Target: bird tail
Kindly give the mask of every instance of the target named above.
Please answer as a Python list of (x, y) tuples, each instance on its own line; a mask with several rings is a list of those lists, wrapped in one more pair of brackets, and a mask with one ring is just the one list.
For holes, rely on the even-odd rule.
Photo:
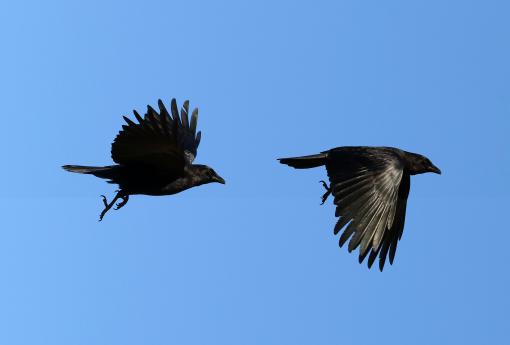
[(317, 167), (321, 166), (326, 164), (327, 153), (322, 153), (318, 154), (298, 157), (284, 158), (277, 159), (282, 163), (297, 169), (305, 169)]
[(115, 170), (116, 166), (95, 167), (91, 166), (68, 165), (65, 165), (61, 167), (67, 171), (75, 173), (87, 174), (91, 174), (98, 177), (103, 178), (112, 178)]

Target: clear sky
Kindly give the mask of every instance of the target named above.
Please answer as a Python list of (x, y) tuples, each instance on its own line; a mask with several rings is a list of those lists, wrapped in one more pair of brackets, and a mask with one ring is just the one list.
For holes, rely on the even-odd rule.
[[(18, 345), (245, 344), (507, 344), (510, 304), (508, 203), (510, 166), (510, 4), (506, 1), (357, 1), (257, 1), (238, 2), (210, 1), (84, 1), (80, 3), (67, 1), (0, 2), (0, 88), (2, 161), (0, 203), (0, 344)], [(395, 146), (428, 156), (444, 173), (413, 176), (405, 229), (394, 264), (382, 272), (358, 264), (357, 256), (340, 247), (332, 231), (335, 221), (332, 202), (319, 206), (325, 169), (299, 171), (277, 164), (278, 157), (313, 153), (341, 145), (374, 145)], [(196, 162), (212, 165), (228, 184), (210, 184), (170, 197), (133, 196), (123, 210), (109, 212), (102, 223), (97, 222), (102, 205), (99, 195), (113, 196), (115, 187), (97, 178), (67, 173), (59, 167), (63, 164), (110, 165), (110, 144), (123, 122), (121, 116), (174, 97), (200, 108), (199, 127), (204, 133)]]

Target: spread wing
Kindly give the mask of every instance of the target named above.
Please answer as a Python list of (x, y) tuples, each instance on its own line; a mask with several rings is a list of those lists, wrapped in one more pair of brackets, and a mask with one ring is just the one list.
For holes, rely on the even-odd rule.
[(389, 248), (390, 250), (390, 260), (392, 264), (398, 240), (402, 232), (405, 214), (406, 194), (403, 202), (398, 198), (404, 194), (399, 192), (404, 173), (401, 161), (393, 152), (377, 149), (358, 148), (360, 149), (349, 148), (348, 150), (330, 150), (326, 165), (336, 208), (336, 216), (340, 217), (334, 229), (336, 235), (344, 226), (345, 228), (338, 242), (341, 247), (349, 238), (348, 251), (350, 252), (360, 246), (359, 258), (360, 264), (364, 259), (370, 251), (369, 268), (379, 253), (380, 257), (380, 269), (382, 270)]
[(171, 99), (171, 115), (169, 114), (162, 101), (158, 100), (159, 113), (149, 105), (143, 119), (137, 112), (133, 111), (138, 124), (128, 118), (124, 117), (127, 124), (122, 126), (121, 130), (112, 143), (111, 156), (116, 163), (126, 165), (141, 165), (150, 167), (159, 171), (163, 174), (168, 173), (178, 174), (183, 170), (186, 164), (191, 164), (196, 156), (201, 136), (200, 132), (196, 133), (198, 109), (194, 110), (191, 116), (191, 121), (188, 120), (189, 102), (185, 101), (181, 110), (180, 117), (175, 99)]

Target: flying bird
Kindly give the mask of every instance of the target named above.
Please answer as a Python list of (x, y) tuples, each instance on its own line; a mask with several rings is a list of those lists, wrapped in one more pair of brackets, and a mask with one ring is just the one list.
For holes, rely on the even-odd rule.
[(340, 248), (349, 240), (348, 248), (349, 253), (359, 247), (359, 260), (361, 264), (368, 254), (368, 265), (369, 269), (379, 255), (379, 268), (382, 272), (388, 253), (390, 264), (393, 264), (398, 242), (402, 235), (404, 227), (406, 207), (410, 186), (410, 176), (429, 172), (441, 174), (440, 169), (433, 165), (429, 159), (421, 155), (390, 147), (339, 147), (313, 155), (279, 159), (280, 163), (299, 169), (304, 169), (325, 166), (328, 174), (330, 186), (324, 181), (320, 181), (326, 190), (322, 198), (322, 205), (330, 195), (333, 195), (336, 208), (335, 216), (340, 218), (334, 228), (335, 236), (344, 228), (339, 240)]
[(189, 101), (185, 101), (179, 114), (176, 100), (172, 99), (170, 116), (162, 101), (158, 100), (159, 113), (148, 104), (147, 111), (143, 119), (135, 109), (133, 112), (138, 124), (124, 116), (126, 123), (113, 141), (111, 149), (111, 157), (116, 164), (102, 167), (71, 165), (63, 165), (64, 170), (76, 173), (91, 174), (99, 178), (108, 179), (108, 183), (118, 184), (119, 188), (113, 200), (109, 203), (103, 194), (104, 208), (99, 217), (100, 222), (106, 213), (114, 206), (117, 200), (122, 200), (116, 204), (116, 211), (128, 202), (130, 195), (141, 194), (155, 196), (172, 195), (193, 187), (213, 182), (226, 183), (213, 169), (205, 165), (193, 164), (201, 138), (201, 132), (196, 132), (198, 113), (198, 108), (194, 109), (189, 120)]

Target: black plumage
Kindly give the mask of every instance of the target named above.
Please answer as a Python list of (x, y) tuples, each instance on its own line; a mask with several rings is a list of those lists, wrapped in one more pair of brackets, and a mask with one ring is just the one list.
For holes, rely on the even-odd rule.
[(162, 101), (158, 100), (159, 113), (149, 105), (147, 111), (143, 119), (135, 109), (133, 112), (138, 123), (124, 117), (127, 124), (122, 126), (121, 130), (112, 143), (111, 156), (116, 165), (100, 167), (69, 165), (62, 166), (65, 170), (76, 173), (91, 174), (101, 178), (108, 179), (110, 183), (118, 184), (119, 188), (115, 197), (109, 204), (103, 195), (104, 208), (100, 216), (100, 221), (118, 199), (122, 200), (117, 206), (117, 210), (126, 204), (130, 195), (141, 194), (157, 196), (175, 194), (187, 189), (211, 182), (225, 183), (224, 179), (219, 176), (213, 169), (205, 165), (192, 164), (196, 156), (201, 137), (201, 132), (196, 132), (198, 113), (198, 109), (194, 109), (191, 115), (191, 122), (188, 118), (189, 108), (189, 102), (185, 100), (179, 116), (176, 100), (172, 99), (170, 116)]
[(325, 165), (330, 181), (330, 186), (321, 181), (327, 190), (322, 199), (323, 204), (331, 193), (336, 207), (335, 217), (340, 217), (334, 229), (335, 236), (344, 228), (339, 240), (339, 245), (343, 246), (349, 239), (348, 249), (349, 253), (359, 247), (359, 260), (360, 264), (369, 254), (368, 265), (369, 269), (379, 255), (379, 267), (382, 272), (388, 253), (390, 265), (393, 263), (398, 242), (402, 236), (404, 225), (407, 200), (410, 186), (410, 176), (428, 172), (441, 173), (439, 169), (431, 163), (429, 159), (421, 155), (390, 147), (338, 147), (315, 155), (278, 159), (282, 163), (298, 169), (314, 168)]

